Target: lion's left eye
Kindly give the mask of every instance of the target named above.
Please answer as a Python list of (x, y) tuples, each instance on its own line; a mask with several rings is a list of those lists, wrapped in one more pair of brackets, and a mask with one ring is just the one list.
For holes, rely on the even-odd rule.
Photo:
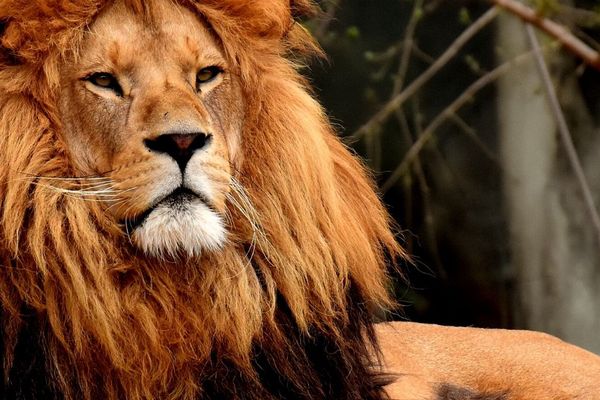
[(207, 67), (199, 70), (196, 76), (196, 87), (198, 91), (202, 85), (209, 82), (216, 78), (218, 75), (222, 73), (222, 69), (216, 66)]
[(87, 77), (86, 80), (90, 82), (96, 86), (114, 91), (117, 95), (122, 96), (123, 92), (121, 87), (118, 82), (117, 78), (113, 75), (108, 73), (101, 72), (99, 73), (95, 73)]

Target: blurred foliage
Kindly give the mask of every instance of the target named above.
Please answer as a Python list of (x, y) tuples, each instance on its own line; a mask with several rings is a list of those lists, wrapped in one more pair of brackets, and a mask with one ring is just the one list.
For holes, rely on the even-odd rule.
[(560, 8), (560, 4), (558, 0), (533, 0), (533, 4), (538, 13), (545, 16), (559, 12)]
[[(407, 317), (417, 321), (492, 327), (508, 327), (512, 326), (511, 293), (514, 282), (510, 268), (506, 221), (502, 205), (501, 168), (498, 158), (494, 86), (484, 89), (435, 133), (406, 174), (389, 190), (381, 195), (401, 228), (400, 239), (414, 257), (415, 263), (404, 267), (410, 286), (397, 276), (395, 291)], [(329, 0), (320, 2), (324, 13), (306, 24), (318, 38), (329, 57), (328, 61), (313, 65), (307, 73), (313, 80), (319, 97), (342, 135), (348, 137), (374, 115), (379, 109), (417, 77), (445, 50), (462, 31), (491, 6), (487, 1), (401, 0)], [(489, 26), (479, 34), (425, 86), (399, 109), (394, 117), (358, 141), (348, 141), (374, 170), (379, 184), (384, 184), (427, 125), (472, 83), (497, 65), (493, 26)], [(538, 10), (556, 15), (556, 19), (570, 26), (596, 48), (600, 27), (595, 1), (560, 2), (556, 0), (533, 0)], [(600, 107), (600, 80), (597, 72), (575, 65), (572, 73), (577, 73), (590, 107)]]

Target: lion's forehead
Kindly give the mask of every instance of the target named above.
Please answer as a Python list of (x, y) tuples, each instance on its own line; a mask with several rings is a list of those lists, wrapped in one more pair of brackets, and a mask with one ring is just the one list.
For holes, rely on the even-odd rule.
[[(85, 67), (109, 63), (111, 67), (122, 70), (139, 78), (146, 77), (159, 67), (163, 68), (176, 65), (179, 69), (188, 70), (203, 64), (223, 63), (223, 58), (217, 41), (197, 15), (189, 9), (180, 5), (152, 0), (147, 3), (148, 12), (140, 13), (126, 6), (123, 1), (119, 1), (104, 11), (91, 25), (84, 38), (81, 64)], [(115, 25), (115, 19), (121, 23)]]

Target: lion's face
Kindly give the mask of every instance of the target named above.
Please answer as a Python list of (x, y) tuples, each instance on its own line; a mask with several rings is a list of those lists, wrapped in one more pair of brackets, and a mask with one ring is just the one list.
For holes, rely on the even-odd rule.
[(78, 175), (88, 177), (82, 182), (81, 192), (105, 203), (107, 212), (121, 223), (135, 245), (151, 255), (198, 255), (204, 250), (218, 249), (227, 238), (224, 224), (225, 202), (232, 178), (231, 171), (239, 142), (244, 110), (239, 82), (230, 70), (217, 39), (191, 11), (172, 2), (155, 1), (149, 9), (153, 14), (151, 24), (118, 1), (107, 9), (95, 20), (85, 35), (80, 52), (62, 66), (60, 112), (68, 152)]

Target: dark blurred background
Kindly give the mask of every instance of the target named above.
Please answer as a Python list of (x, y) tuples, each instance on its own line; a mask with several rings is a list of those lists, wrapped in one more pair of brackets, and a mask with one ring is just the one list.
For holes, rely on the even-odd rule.
[[(531, 42), (520, 19), (504, 10), (491, 15), (492, 2), (447, 0), (321, 0), (322, 15), (305, 23), (319, 40), (329, 60), (311, 63), (307, 71), (320, 99), (340, 133), (374, 171), (383, 198), (399, 227), (399, 239), (414, 257), (414, 263), (403, 268), (410, 284), (397, 277), (394, 291), (403, 306), (403, 317), (415, 321), (468, 326), (535, 329), (549, 332), (600, 353), (600, 245), (600, 228), (585, 201), (555, 122), (557, 115), (548, 107), (548, 95), (531, 52)], [(600, 73), (558, 45), (556, 39), (538, 32), (537, 36), (556, 91), (589, 186), (596, 202), (600, 193)], [(594, 51), (600, 49), (600, 8), (595, 1), (538, 0), (524, 3), (567, 28)], [(460, 49), (414, 93), (410, 85), (441, 58), (447, 50), (456, 48), (456, 39), (468, 29), (475, 31)], [(395, 97), (410, 92), (410, 96), (381, 120), (364, 125)], [(459, 107), (451, 106), (461, 95), (464, 101)], [(505, 63), (501, 74), (494, 69)]]

